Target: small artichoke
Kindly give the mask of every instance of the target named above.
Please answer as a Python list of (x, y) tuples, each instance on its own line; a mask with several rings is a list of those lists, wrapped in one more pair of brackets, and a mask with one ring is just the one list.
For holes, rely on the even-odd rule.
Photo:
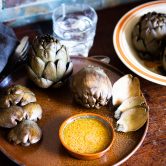
[(62, 84), (67, 76), (69, 76), (72, 72), (72, 70), (73, 66), (71, 62), (65, 46), (61, 44), (58, 40), (53, 37), (49, 35), (42, 35), (44, 36), (39, 36), (34, 39), (32, 46), (32, 54), (30, 58), (28, 69), (29, 75), (31, 80), (37, 85), (42, 88), (47, 88), (51, 86), (56, 87), (62, 85)]
[(16, 144), (20, 144), (24, 146), (30, 146), (28, 145), (36, 143), (41, 139), (42, 135), (42, 132), (39, 126), (33, 121), (29, 120), (25, 120), (20, 123), (14, 128), (9, 132), (8, 137), (9, 142), (12, 142)]
[(133, 44), (137, 51), (139, 51), (139, 55), (144, 59), (151, 60), (155, 60), (155, 59), (159, 60), (160, 58), (160, 54), (162, 53), (163, 47), (164, 39), (166, 36), (166, 14), (164, 14), (153, 12), (149, 12), (141, 17), (139, 21), (135, 26), (132, 33), (132, 38)]
[(106, 74), (101, 68), (92, 66), (87, 66), (82, 69), (77, 73), (73, 76), (71, 83), (71, 89), (73, 93), (75, 100), (82, 105), (88, 108), (95, 108), (99, 109), (102, 106), (106, 105), (111, 97), (112, 91), (112, 85), (110, 80)]

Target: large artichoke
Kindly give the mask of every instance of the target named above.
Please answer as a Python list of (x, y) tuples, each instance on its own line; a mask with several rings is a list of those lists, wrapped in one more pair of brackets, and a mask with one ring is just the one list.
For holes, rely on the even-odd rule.
[(52, 86), (56, 87), (61, 85), (67, 76), (71, 74), (73, 66), (71, 62), (70, 63), (70, 58), (67, 52), (66, 47), (53, 37), (49, 35), (42, 35), (44, 36), (39, 36), (34, 39), (32, 46), (32, 54), (30, 58), (28, 69), (31, 80), (40, 87), (45, 88)]
[(159, 61), (160, 57), (161, 52), (162, 54), (163, 49), (163, 45), (165, 41), (166, 33), (166, 14), (164, 14), (153, 12), (149, 12), (141, 17), (139, 21), (135, 26), (132, 33), (132, 39), (134, 47), (139, 51), (140, 56), (144, 59), (153, 60), (158, 59)]
[(95, 108), (99, 109), (102, 106), (106, 105), (111, 97), (112, 93), (112, 85), (110, 80), (106, 74), (101, 68), (92, 66), (87, 66), (74, 75), (71, 82), (71, 89), (73, 93), (75, 100), (82, 105), (88, 108)]

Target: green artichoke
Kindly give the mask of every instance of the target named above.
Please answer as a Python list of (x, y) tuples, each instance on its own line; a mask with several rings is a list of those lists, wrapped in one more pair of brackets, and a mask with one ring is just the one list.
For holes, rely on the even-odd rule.
[(29, 75), (31, 80), (37, 85), (42, 88), (47, 88), (51, 86), (56, 87), (61, 86), (64, 82), (64, 81), (72, 72), (73, 65), (71, 61), (65, 46), (61, 44), (58, 40), (53, 37), (49, 35), (44, 35), (42, 36), (37, 36), (34, 40), (32, 46), (32, 53), (30, 57), (28, 68)]
[(160, 58), (160, 56), (163, 50), (163, 45), (165, 41), (166, 33), (166, 14), (164, 14), (153, 12), (149, 12), (141, 17), (139, 21), (135, 26), (132, 33), (132, 38), (133, 44), (137, 51), (139, 51), (141, 58), (149, 60), (159, 60)]
[(75, 97), (76, 102), (80, 103), (81, 105), (87, 108), (95, 108), (99, 109), (102, 106), (106, 105), (111, 97), (112, 93), (112, 84), (109, 78), (106, 74), (101, 68), (92, 66), (87, 66), (82, 69), (77, 73), (74, 75), (71, 81), (71, 89), (73, 93), (74, 99)]

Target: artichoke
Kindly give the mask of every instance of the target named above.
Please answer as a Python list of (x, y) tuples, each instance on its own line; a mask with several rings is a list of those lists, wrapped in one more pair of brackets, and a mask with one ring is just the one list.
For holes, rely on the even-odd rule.
[(36, 122), (29, 120), (25, 120), (20, 123), (14, 128), (9, 132), (8, 137), (9, 142), (12, 142), (16, 144), (20, 144), (24, 146), (28, 146), (32, 144), (36, 143), (41, 139), (42, 135), (42, 131), (39, 126), (38, 126)]
[(73, 93), (73, 95), (76, 101), (82, 105), (88, 108), (95, 108), (99, 109), (102, 106), (106, 105), (111, 97), (112, 91), (112, 85), (110, 80), (106, 74), (101, 68), (92, 66), (87, 66), (89, 67), (85, 67), (73, 76), (71, 83), (71, 89)]
[(57, 40), (53, 37), (49, 35), (42, 35), (44, 36), (39, 36), (34, 39), (32, 46), (32, 53), (30, 57), (28, 68), (28, 72), (31, 80), (37, 85), (42, 88), (47, 88), (51, 86), (56, 87), (62, 85), (66, 77), (70, 75), (72, 71), (73, 66), (71, 62), (65, 46), (63, 45)]
[(132, 38), (133, 44), (137, 51), (139, 51), (139, 56), (140, 54), (141, 58), (149, 60), (155, 60), (155, 59), (159, 60), (160, 58), (160, 54), (162, 53), (163, 49), (163, 45), (165, 40), (166, 34), (166, 14), (164, 14), (153, 12), (149, 12), (141, 17), (139, 21), (135, 26), (132, 33)]

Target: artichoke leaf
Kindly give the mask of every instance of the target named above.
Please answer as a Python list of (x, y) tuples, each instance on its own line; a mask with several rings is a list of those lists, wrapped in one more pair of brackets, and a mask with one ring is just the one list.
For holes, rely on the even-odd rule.
[(119, 119), (121, 114), (127, 110), (137, 106), (143, 106), (147, 105), (145, 103), (145, 98), (142, 96), (134, 96), (136, 97), (132, 97), (127, 99), (119, 106), (115, 112), (114, 117), (117, 119)]
[(43, 73), (44, 78), (49, 79), (47, 80), (55, 81), (53, 82), (57, 81), (57, 73), (56, 69), (57, 71), (56, 66), (53, 62), (48, 62), (45, 69)]
[(73, 64), (70, 62), (68, 62), (67, 66), (68, 66), (66, 70), (66, 71), (63, 76), (63, 80), (61, 81), (59, 81), (52, 85), (54, 86), (51, 87), (55, 88), (58, 88), (62, 86), (66, 80), (65, 76), (66, 77), (68, 77), (71, 73), (72, 75), (73, 68)]
[(148, 118), (148, 115), (147, 108), (143, 107), (134, 107), (136, 108), (129, 109), (126, 111), (122, 113), (120, 118), (117, 122), (117, 126), (116, 130), (119, 131), (126, 132), (135, 131), (142, 127), (144, 125)]
[(133, 96), (139, 96), (141, 95), (140, 84), (139, 79), (136, 77), (134, 77), (130, 74), (128, 74), (122, 77), (114, 83), (112, 90), (112, 101), (113, 105), (119, 105), (128, 98), (132, 97)]
[(49, 79), (41, 78), (36, 80), (39, 87), (46, 88), (50, 87), (53, 83), (53, 81), (47, 80)]
[(24, 112), (24, 119), (32, 120), (33, 121), (37, 121), (37, 120), (42, 118), (42, 109), (40, 105), (34, 102), (33, 102), (31, 103), (30, 103), (22, 107)]
[(59, 81), (52, 85), (53, 88), (58, 88), (62, 86), (66, 80), (65, 76), (66, 77), (68, 77), (71, 73), (72, 75), (73, 68), (73, 64), (70, 62), (68, 62), (67, 66), (68, 66), (65, 73), (64, 73), (63, 77), (63, 81)]
[(143, 52), (146, 51), (146, 48), (142, 39), (138, 39), (138, 37), (134, 37), (133, 40), (134, 45), (137, 45), (137, 47), (139, 50)]
[(46, 62), (50, 61), (55, 62), (56, 61), (55, 52), (56, 51), (52, 50), (47, 49), (46, 48), (45, 53), (47, 60)]
[(32, 80), (33, 77), (33, 79), (37, 79), (37, 75), (36, 74), (30, 66), (28, 66), (27, 69), (29, 76)]
[(62, 46), (62, 45), (57, 39), (56, 44), (56, 51), (57, 53), (59, 49), (60, 50)]
[(64, 74), (64, 77), (66, 77), (72, 73), (73, 69), (73, 63), (72, 62), (68, 62), (66, 66), (66, 70)]
[(55, 53), (52, 51), (48, 49), (43, 49), (45, 50), (39, 50), (37, 54), (38, 58), (39, 57), (46, 63), (49, 61), (54, 61), (55, 60), (54, 55), (55, 57)]
[(162, 39), (163, 36), (165, 36), (166, 28), (166, 26), (161, 26), (163, 25), (160, 26), (155, 29), (153, 29), (155, 36), (153, 36), (157, 39)]
[(17, 105), (20, 101), (23, 96), (24, 93), (20, 94), (10, 94), (8, 97), (9, 103), (10, 101), (10, 105)]
[(35, 55), (35, 56), (40, 58), (42, 61), (47, 62), (48, 62), (47, 55), (46, 54), (46, 50), (44, 49), (38, 49), (38, 50)]
[(96, 91), (94, 95), (94, 96), (97, 100), (101, 100), (100, 99), (101, 92), (100, 91)]
[[(100, 102), (103, 103), (103, 101), (106, 101), (108, 96), (109, 95), (111, 95), (107, 93), (111, 93), (108, 88), (108, 91), (105, 90), (105, 88), (102, 92), (101, 90), (100, 97)], [(107, 89), (107, 88), (106, 87), (106, 89)]]
[(56, 52), (57, 48), (57, 43), (55, 42), (52, 42), (48, 43), (45, 47), (46, 50), (49, 50), (53, 52)]
[(20, 101), (23, 96), (23, 94), (10, 94), (6, 96), (2, 96), (0, 99), (0, 108), (8, 108), (12, 105), (17, 105)]
[(32, 69), (35, 73), (37, 75), (40, 77), (42, 76), (43, 71), (45, 67), (45, 63), (42, 61), (43, 60), (38, 57), (33, 57), (31, 60), (31, 67)]
[(10, 107), (10, 101), (8, 96), (1, 96), (0, 99), (0, 108), (6, 108)]
[(39, 49), (44, 49), (43, 45), (41, 43), (40, 45), (40, 40), (38, 36), (36, 36), (33, 42), (33, 45), (32, 46), (36, 53), (38, 50)]
[(20, 105), (22, 106), (27, 105), (27, 104), (32, 102), (36, 102), (36, 98), (35, 95), (31, 95), (30, 93), (24, 93), (23, 97), (22, 97)]
[(48, 80), (44, 78), (40, 78), (38, 77), (37, 76), (29, 66), (28, 68), (29, 76), (32, 81), (37, 85), (42, 88), (47, 88), (53, 84), (53, 81)]
[(57, 60), (61, 60), (65, 62), (66, 64), (69, 60), (69, 57), (67, 52), (64, 46), (62, 46), (60, 50), (58, 50), (55, 57), (55, 62)]
[(65, 62), (62, 60), (58, 60), (57, 65), (57, 80), (59, 80), (63, 77), (66, 70), (66, 62)]
[(18, 123), (18, 122), (22, 121), (22, 120), (24, 116), (24, 114), (22, 108), (18, 106), (11, 106), (11, 107), (4, 109), (3, 108), (0, 112), (0, 127), (10, 128), (15, 127)]
[(25, 87), (21, 85), (15, 85), (14, 87), (10, 87), (8, 90), (8, 94), (12, 94), (10, 93), (15, 94), (17, 94), (28, 93), (32, 95), (35, 95), (31, 90), (26, 87)]

